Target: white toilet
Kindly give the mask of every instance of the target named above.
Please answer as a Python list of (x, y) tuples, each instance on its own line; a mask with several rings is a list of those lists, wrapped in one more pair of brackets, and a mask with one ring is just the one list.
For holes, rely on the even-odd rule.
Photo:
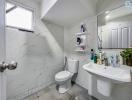
[(70, 89), (71, 85), (71, 80), (74, 74), (76, 74), (78, 72), (79, 62), (78, 60), (72, 59), (69, 58), (67, 61), (68, 68), (66, 69), (68, 70), (62, 71), (60, 72), (55, 75), (55, 79), (57, 83), (58, 85), (59, 83), (59, 93), (64, 93), (68, 90)]

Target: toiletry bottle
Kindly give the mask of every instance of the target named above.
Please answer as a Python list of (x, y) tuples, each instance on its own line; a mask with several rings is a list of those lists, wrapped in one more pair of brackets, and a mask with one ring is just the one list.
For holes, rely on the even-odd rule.
[(77, 45), (80, 45), (82, 41), (80, 37), (77, 37)]
[(116, 65), (116, 63), (115, 56), (111, 56), (111, 66), (115, 67)]
[(109, 66), (108, 58), (106, 56), (104, 59), (104, 64), (105, 66)]
[(94, 60), (94, 51), (95, 50), (91, 49), (91, 60)]
[(93, 58), (95, 64), (96, 62), (97, 64), (97, 54), (95, 54)]
[(118, 55), (116, 55), (116, 66), (119, 67), (120, 67), (120, 56)]
[(99, 50), (99, 63), (100, 65), (103, 64), (102, 57), (102, 52), (103, 51)]
[(83, 23), (81, 26), (81, 32), (85, 32), (86, 30), (85, 25)]
[(98, 56), (97, 54), (97, 64), (100, 64), (99, 54)]

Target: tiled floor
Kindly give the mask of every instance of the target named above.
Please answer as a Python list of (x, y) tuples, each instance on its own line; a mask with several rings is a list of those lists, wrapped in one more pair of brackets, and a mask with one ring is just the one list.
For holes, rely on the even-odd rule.
[(56, 91), (56, 87), (57, 86), (53, 85), (49, 87), (44, 89), (39, 92), (24, 99), (25, 100), (95, 100), (97, 99), (92, 99), (88, 96), (87, 92), (88, 91), (84, 89), (79, 86), (75, 85), (66, 93), (64, 94), (59, 94), (57, 90)]

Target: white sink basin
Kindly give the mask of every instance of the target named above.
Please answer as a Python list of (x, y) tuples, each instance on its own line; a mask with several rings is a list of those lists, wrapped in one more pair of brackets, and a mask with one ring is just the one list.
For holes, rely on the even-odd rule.
[[(131, 73), (130, 73), (131, 71), (129, 67), (125, 67), (121, 66), (122, 67), (116, 67), (108, 66), (100, 65), (92, 63), (90, 63), (85, 65), (84, 64), (83, 69), (92, 75), (96, 76), (97, 80), (97, 91), (103, 95), (106, 96), (110, 96), (112, 91), (112, 86), (114, 85), (113, 83), (119, 84), (122, 83), (131, 82)], [(91, 90), (92, 86), (89, 86), (91, 92)], [(90, 82), (93, 80), (89, 80)], [(91, 82), (90, 84), (92, 84)]]
[(97, 76), (100, 76), (101, 77), (110, 79), (114, 81), (123, 82), (131, 82), (131, 79), (130, 68), (117, 67), (105, 66), (92, 63), (88, 63), (90, 64), (87, 64), (83, 66), (84, 70), (88, 72)]

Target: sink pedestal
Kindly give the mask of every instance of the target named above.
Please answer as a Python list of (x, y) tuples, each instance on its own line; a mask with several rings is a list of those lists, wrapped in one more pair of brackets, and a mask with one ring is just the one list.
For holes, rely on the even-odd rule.
[(97, 91), (101, 94), (108, 97), (111, 96), (112, 88), (112, 83), (110, 81), (98, 79), (97, 82)]
[(93, 76), (92, 75), (88, 73), (89, 74), (88, 81), (89, 79), (88, 90), (88, 95), (92, 96), (93, 94), (93, 80), (92, 82)]

